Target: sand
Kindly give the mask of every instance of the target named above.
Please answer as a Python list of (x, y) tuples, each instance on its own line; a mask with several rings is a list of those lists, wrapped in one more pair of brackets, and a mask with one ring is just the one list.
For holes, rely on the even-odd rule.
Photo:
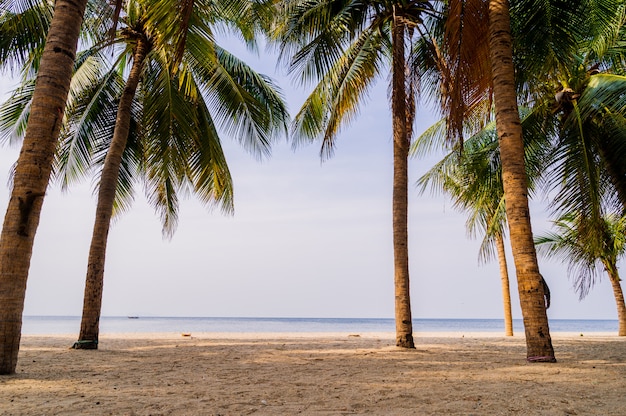
[(23, 336), (16, 376), (0, 376), (0, 415), (343, 415), (362, 414), (387, 415), (626, 415), (626, 340), (612, 335), (552, 334), (558, 364), (530, 364), (525, 361), (525, 344), (522, 336), (509, 338), (491, 334), (416, 334), (417, 349), (408, 351), (393, 347), (393, 334), (193, 334), (184, 337), (180, 334), (105, 335), (101, 337), (99, 351), (72, 350), (68, 348), (75, 339), (69, 336)]

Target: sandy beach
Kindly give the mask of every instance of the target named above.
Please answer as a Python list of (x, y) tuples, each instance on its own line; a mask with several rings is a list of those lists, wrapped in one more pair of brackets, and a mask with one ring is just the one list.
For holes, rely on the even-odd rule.
[(416, 334), (417, 349), (408, 351), (393, 347), (393, 334), (231, 334), (200, 333), (189, 336), (178, 334), (103, 335), (98, 351), (70, 350), (74, 336), (23, 336), (17, 375), (0, 377), (0, 415), (349, 415), (353, 414), (408, 415), (626, 415), (626, 340), (607, 334), (552, 334), (558, 362), (554, 364), (528, 364), (525, 360), (525, 344), (522, 336), (509, 338), (493, 334)]

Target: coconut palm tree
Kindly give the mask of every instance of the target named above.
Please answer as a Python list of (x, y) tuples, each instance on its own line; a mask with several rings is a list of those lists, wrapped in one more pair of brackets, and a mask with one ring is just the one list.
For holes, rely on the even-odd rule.
[[(550, 187), (557, 190), (554, 206), (559, 216), (575, 211), (584, 212), (584, 218), (597, 219), (602, 222), (602, 204), (613, 203), (613, 210), (626, 207), (626, 171), (621, 162), (626, 156), (623, 124), (624, 114), (622, 93), (624, 86), (624, 43), (625, 35), (624, 20), (626, 5), (622, 2), (605, 2), (606, 10), (599, 10), (590, 14), (596, 16), (598, 23), (581, 34), (577, 33), (578, 42), (569, 55), (559, 57), (558, 63), (540, 76), (527, 79), (527, 99), (536, 115), (535, 120), (549, 128), (547, 132), (540, 132), (538, 128), (527, 133), (546, 133), (553, 146), (552, 157), (547, 168), (550, 172)], [(520, 72), (531, 73), (527, 65), (520, 67)], [(523, 43), (519, 48), (526, 54)]]
[[(548, 323), (541, 295), (543, 279), (539, 273), (535, 250), (531, 247), (532, 235), (526, 192), (528, 182), (524, 172), (523, 147), (520, 122), (517, 110), (516, 83), (527, 98), (533, 100), (535, 91), (541, 91), (546, 82), (546, 74), (553, 74), (576, 55), (586, 40), (593, 39), (601, 43), (613, 33), (623, 19), (623, 2), (596, 2), (584, 0), (564, 4), (557, 2), (539, 2), (528, 0), (516, 2), (511, 10), (507, 0), (489, 0), (490, 51), (497, 129), (499, 133), (500, 151), (503, 168), (503, 180), (511, 240), (518, 278), (518, 285), (527, 341), (527, 357), (529, 361), (556, 361), (549, 334)], [(513, 29), (515, 34), (516, 59), (519, 63), (518, 73), (526, 75), (516, 78), (513, 62), (510, 13), (515, 16)]]
[[(448, 137), (462, 143), (465, 127), (469, 119), (481, 129), (494, 111), (499, 141), (499, 154), (502, 166), (502, 182), (513, 255), (516, 269), (527, 344), (527, 358), (531, 361), (555, 361), (549, 332), (544, 300), (545, 296), (534, 250), (528, 205), (528, 191), (522, 134), (517, 104), (517, 93), (508, 1), (467, 1), (453, 0), (448, 3), (448, 18), (443, 28), (439, 30), (432, 47), (438, 59), (434, 63), (436, 70), (433, 85), (438, 86), (437, 95), (448, 121)], [(547, 52), (536, 59), (541, 60), (553, 52), (548, 48)], [(519, 14), (519, 18), (532, 20), (532, 16)], [(544, 3), (537, 10), (553, 5)], [(553, 40), (552, 33), (543, 40)]]
[(49, 178), (71, 78), (81, 23), (86, 5), (86, 0), (71, 1), (57, 0), (40, 63), (28, 122), (22, 147), (13, 176), (13, 186), (0, 237), (0, 330), (0, 374), (11, 374), (15, 372), (21, 336), (22, 314), (33, 243)]
[[(232, 190), (216, 124), (209, 108), (219, 113), (226, 125), (242, 143), (262, 154), (267, 154), (273, 135), (286, 125), (287, 112), (279, 96), (272, 88), (271, 83), (215, 44), (208, 31), (212, 23), (241, 11), (228, 1), (229, 10), (221, 9), (219, 3), (206, 4), (196, 0), (186, 33), (186, 48), (177, 59), (178, 38), (171, 40), (158, 27), (168, 20), (160, 19), (158, 24), (145, 17), (151, 15), (147, 5), (138, 2), (128, 2), (120, 21), (124, 26), (120, 31), (120, 38), (125, 45), (126, 58), (119, 60), (133, 62), (117, 107), (115, 126), (102, 164), (94, 229), (89, 257), (80, 335), (73, 348), (97, 349), (106, 245), (117, 188), (129, 181), (120, 179), (120, 170), (130, 131), (134, 105), (141, 107), (140, 136), (144, 150), (140, 168), (144, 172), (150, 201), (161, 214), (165, 233), (171, 235), (176, 226), (177, 191), (190, 187), (207, 203), (217, 203), (230, 210)], [(76, 130), (95, 132), (96, 140), (101, 131), (89, 129), (89, 123), (81, 123)], [(215, 99), (211, 105), (203, 98), (203, 92)]]
[[(626, 211), (623, 160), (626, 156), (626, 101), (623, 96), (626, 80), (622, 75), (596, 73), (597, 68), (602, 68), (607, 72), (621, 69), (605, 64), (606, 60), (601, 59), (588, 61), (592, 53), (576, 57), (573, 71), (569, 73), (569, 84), (558, 93), (555, 109), (545, 117), (558, 128), (552, 138), (554, 142), (551, 164), (549, 165), (551, 184), (556, 193), (552, 206), (559, 219), (555, 223), (557, 232), (535, 239), (544, 253), (560, 255), (569, 265), (570, 276), (574, 276), (577, 291), (582, 299), (594, 283), (598, 274), (597, 265), (601, 264), (609, 275), (617, 305), (620, 324), (619, 335), (626, 335), (626, 311), (616, 265), (618, 258), (623, 254), (624, 220), (621, 216)], [(606, 213), (618, 212), (618, 215)]]
[[(500, 268), (504, 309), (505, 335), (513, 336), (513, 330), (508, 271), (504, 240), (506, 232), (506, 221), (505, 206), (498, 141), (494, 122), (491, 122), (464, 142), (462, 152), (455, 148), (420, 178), (417, 183), (422, 194), (428, 186), (434, 192), (444, 192), (452, 198), (455, 207), (469, 214), (466, 224), (469, 235), (473, 237), (481, 233), (483, 237), (479, 252), (479, 262), (485, 262), (497, 256)], [(550, 147), (546, 145), (546, 138), (539, 135), (525, 135), (525, 160), (529, 181), (529, 191), (533, 192), (544, 170)], [(448, 119), (443, 119), (419, 137), (415, 142), (411, 150), (413, 155), (420, 156), (430, 152), (436, 147), (442, 147), (449, 132)], [(535, 114), (526, 109), (521, 114), (523, 125), (536, 123)]]
[(502, 177), (511, 244), (517, 276), (519, 294), (524, 324), (527, 350), (527, 360), (531, 362), (556, 362), (550, 335), (544, 299), (545, 295), (534, 246), (528, 201), (528, 182), (524, 160), (524, 150), (521, 123), (518, 112), (509, 9), (508, 0), (489, 0), (490, 59), (492, 66), (493, 93), (502, 167)]
[(602, 227), (598, 227), (595, 222), (593, 227), (589, 228), (590, 221), (583, 219), (580, 213), (566, 215), (554, 222), (555, 232), (539, 236), (535, 240), (540, 253), (550, 257), (554, 256), (561, 257), (564, 263), (568, 263), (568, 274), (574, 281), (575, 288), (582, 300), (596, 282), (601, 274), (599, 268), (603, 268), (607, 273), (612, 286), (617, 308), (619, 325), (618, 336), (626, 336), (626, 306), (622, 289), (617, 264), (626, 250), (626, 217), (608, 214), (603, 217)]
[(321, 158), (331, 157), (341, 126), (353, 120), (368, 91), (379, 76), (389, 70), (393, 137), (393, 196), (392, 209), (394, 262), (396, 346), (414, 348), (410, 300), (407, 221), (408, 217), (408, 152), (412, 136), (417, 79), (408, 71), (410, 46), (419, 33), (426, 30), (426, 21), (439, 13), (430, 1), (346, 1), (342, 0), (318, 1), (285, 0), (279, 3), (280, 15), (276, 25), (276, 38), (280, 45), (280, 57), (288, 63), (290, 73), (298, 75), (303, 84), (315, 83), (313, 90), (295, 117), (293, 128), (294, 138), (301, 143), (321, 139)]
[[(453, 150), (421, 177), (417, 182), (421, 194), (430, 186), (433, 192), (444, 192), (451, 197), (455, 208), (468, 213), (469, 217), (466, 222), (468, 233), (472, 237), (479, 233), (484, 234), (479, 253), (479, 262), (485, 262), (493, 258), (495, 246), (500, 269), (504, 309), (505, 336), (513, 336), (513, 329), (508, 269), (504, 243), (504, 238), (506, 221), (497, 142), (494, 125), (465, 141), (463, 151)], [(421, 136), (412, 149), (414, 153), (419, 153), (419, 146), (426, 137)]]

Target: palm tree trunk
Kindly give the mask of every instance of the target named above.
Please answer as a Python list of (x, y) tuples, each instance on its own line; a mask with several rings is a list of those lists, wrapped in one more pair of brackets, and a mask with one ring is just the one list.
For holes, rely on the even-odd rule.
[(618, 336), (626, 336), (626, 306), (622, 289), (620, 284), (621, 280), (617, 272), (617, 268), (614, 268), (615, 272), (609, 274), (610, 279), (616, 303), (618, 315), (618, 320), (619, 324), (618, 329)]
[(395, 301), (396, 345), (405, 348), (414, 348), (414, 342), (412, 332), (412, 321), (410, 301), (408, 248), (408, 164), (409, 140), (407, 134), (407, 115), (405, 73), (406, 69), (404, 36), (405, 28), (399, 16), (395, 15), (393, 24), (392, 101), (392, 116), (394, 160), (393, 191), (393, 200), (392, 204), (393, 216), (394, 275)]
[(72, 347), (76, 349), (98, 349), (99, 323), (101, 311), (106, 248), (120, 168), (122, 157), (128, 139), (131, 117), (131, 106), (141, 77), (145, 59), (150, 49), (150, 44), (145, 38), (139, 38), (133, 56), (133, 64), (119, 103), (113, 137), (105, 159), (100, 181), (95, 221), (88, 259), (88, 265), (85, 288), (83, 310), (79, 339)]
[(16, 367), (20, 340), (26, 285), (35, 235), (38, 225), (45, 192), (48, 185), (54, 155), (72, 74), (78, 37), (86, 4), (85, 0), (70, 1), (57, 0), (38, 74), (27, 129), (13, 179), (13, 187), (0, 237), (0, 374), (14, 374)]
[(502, 291), (504, 311), (505, 335), (508, 336), (513, 336), (512, 304), (511, 301), (508, 268), (503, 237), (500, 235), (495, 238), (496, 241), (501, 280)]
[(527, 179), (524, 161), (524, 151), (521, 125), (517, 106), (512, 55), (512, 44), (510, 30), (509, 4), (507, 0), (489, 0), (490, 50), (497, 127), (503, 173), (503, 184), (513, 257), (517, 275), (519, 295), (525, 330), (527, 353), (527, 360), (531, 362), (556, 362), (550, 336), (542, 283), (532, 233), (527, 192)]

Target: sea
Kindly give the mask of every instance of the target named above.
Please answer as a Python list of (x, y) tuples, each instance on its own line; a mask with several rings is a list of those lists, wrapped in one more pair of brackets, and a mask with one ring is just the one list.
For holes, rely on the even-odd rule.
[[(348, 318), (261, 318), (209, 317), (161, 317), (125, 316), (123, 317), (102, 317), (100, 321), (100, 333), (157, 333), (178, 332), (193, 333), (204, 332), (251, 333), (345, 332), (354, 333), (383, 332), (395, 332), (394, 319)], [(503, 319), (414, 319), (413, 324), (413, 332), (504, 332)], [(23, 335), (60, 334), (76, 334), (80, 327), (80, 316), (24, 316), (22, 330)], [(574, 320), (552, 319), (549, 323), (551, 332), (594, 333), (592, 332), (616, 333), (618, 329), (618, 320)], [(523, 324), (521, 320), (514, 320), (514, 332), (523, 334)]]

